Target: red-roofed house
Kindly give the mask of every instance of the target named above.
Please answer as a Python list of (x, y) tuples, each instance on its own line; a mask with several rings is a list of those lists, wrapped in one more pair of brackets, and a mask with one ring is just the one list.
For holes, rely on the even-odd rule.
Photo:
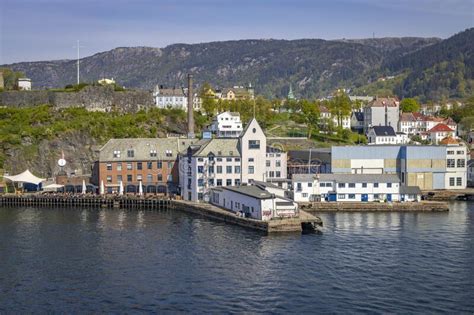
[(439, 123), (428, 131), (428, 140), (430, 140), (433, 144), (437, 144), (443, 139), (447, 137), (454, 137), (455, 135), (455, 131), (444, 123)]

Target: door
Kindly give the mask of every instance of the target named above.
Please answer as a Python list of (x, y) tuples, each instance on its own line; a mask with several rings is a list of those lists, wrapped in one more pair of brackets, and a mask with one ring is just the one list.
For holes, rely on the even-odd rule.
[(387, 201), (390, 202), (392, 201), (392, 194), (387, 194)]
[(361, 201), (364, 202), (368, 202), (368, 194), (362, 194), (361, 197)]
[(328, 197), (329, 201), (336, 201), (337, 199), (337, 195), (334, 193), (330, 194), (329, 195), (329, 199)]

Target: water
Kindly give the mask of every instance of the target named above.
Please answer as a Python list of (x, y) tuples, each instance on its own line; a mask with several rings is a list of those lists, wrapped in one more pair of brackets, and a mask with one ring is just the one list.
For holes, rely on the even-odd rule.
[(258, 312), (267, 313), (442, 313), (474, 313), (474, 203), (454, 203), (449, 213), (342, 213), (321, 215), (325, 225), (323, 234), (265, 236), (260, 233), (178, 212), (145, 212), (110, 210), (0, 208), (0, 312), (107, 312), (130, 313), (142, 311), (212, 313)]

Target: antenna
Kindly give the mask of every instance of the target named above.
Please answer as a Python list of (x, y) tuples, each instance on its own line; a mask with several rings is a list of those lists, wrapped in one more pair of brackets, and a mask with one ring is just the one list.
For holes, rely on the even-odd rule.
[(81, 83), (80, 82), (80, 48), (82, 48), (85, 46), (80, 46), (80, 42), (81, 41), (77, 40), (77, 45), (73, 47), (76, 48), (77, 48), (77, 84)]

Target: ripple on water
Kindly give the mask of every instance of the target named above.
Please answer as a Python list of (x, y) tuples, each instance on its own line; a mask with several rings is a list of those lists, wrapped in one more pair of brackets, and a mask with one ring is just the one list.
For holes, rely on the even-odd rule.
[(325, 225), (323, 234), (264, 236), (260, 233), (178, 212), (162, 212), (68, 209), (0, 208), (0, 312), (106, 312), (125, 313), (135, 312), (294, 313), (348, 313), (421, 313), (474, 312), (474, 203), (454, 203), (449, 214), (375, 213), (330, 213), (321, 215)]

